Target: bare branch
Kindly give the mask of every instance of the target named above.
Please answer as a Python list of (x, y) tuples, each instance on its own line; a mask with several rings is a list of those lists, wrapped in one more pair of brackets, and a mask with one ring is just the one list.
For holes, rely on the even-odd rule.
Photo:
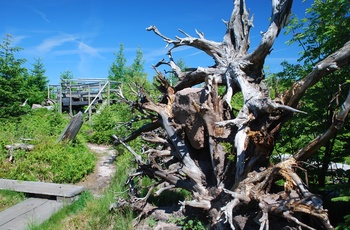
[(142, 134), (142, 133), (151, 131), (156, 129), (160, 127), (161, 125), (161, 124), (157, 119), (157, 121), (143, 125), (142, 127), (134, 131), (129, 135), (127, 137), (115, 139), (116, 140), (112, 143), (117, 146), (118, 145), (122, 143), (120, 142), (128, 142), (133, 140)]
[(325, 143), (329, 141), (342, 126), (350, 110), (350, 89), (349, 87), (349, 92), (346, 99), (342, 105), (340, 111), (335, 116), (331, 125), (326, 132), (325, 132), (317, 137), (306, 146), (298, 151), (298, 152), (294, 154), (294, 158), (299, 161), (302, 161), (307, 159), (312, 155), (317, 152), (320, 147), (324, 146)]
[(230, 20), (226, 24), (227, 29), (223, 40), (223, 44), (227, 47), (224, 48), (227, 49), (225, 53), (233, 56), (225, 58), (232, 61), (233, 58), (242, 57), (247, 54), (248, 49), (250, 44), (249, 37), (249, 33), (250, 29), (253, 25), (252, 20), (249, 20), (249, 14), (247, 10), (246, 11), (246, 6), (245, 1), (239, 0), (234, 0), (234, 8)]
[(144, 163), (140, 155), (137, 154), (131, 147), (127, 145), (121, 140), (116, 136), (114, 134), (113, 137), (115, 139), (125, 147), (130, 152), (134, 155), (136, 163), (140, 165), (143, 165)]
[(154, 193), (155, 196), (158, 196), (163, 192), (170, 189), (175, 188), (175, 185), (169, 185), (169, 184), (165, 182), (165, 183), (162, 184), (165, 186), (163, 186)]
[(325, 59), (316, 64), (312, 72), (310, 73), (303, 79), (294, 83), (290, 90), (284, 94), (282, 99), (285, 105), (288, 105), (295, 108), (301, 98), (305, 93), (307, 89), (311, 87), (319, 81), (323, 77), (341, 68), (350, 64), (350, 40), (344, 46), (334, 53), (330, 55)]
[(264, 34), (259, 45), (251, 54), (247, 55), (244, 59), (250, 61), (248, 62), (254, 63), (256, 69), (261, 71), (265, 59), (267, 55), (271, 52), (271, 48), (275, 40), (286, 23), (290, 15), (291, 8), (292, 4), (292, 0), (272, 0), (272, 8), (271, 23), (268, 29)]
[(181, 33), (186, 35), (187, 37), (184, 38), (176, 37), (176, 40), (173, 40), (161, 34), (158, 29), (154, 26), (151, 26), (145, 29), (148, 31), (152, 31), (159, 36), (162, 37), (167, 44), (171, 44), (174, 46), (168, 51), (170, 51), (175, 48), (182, 46), (190, 46), (198, 49), (203, 51), (213, 58), (216, 63), (220, 63), (220, 60), (215, 57), (221, 57), (222, 55), (220, 47), (221, 43), (216, 42), (207, 40), (200, 36), (200, 38), (195, 38), (193, 37), (181, 30), (179, 30)]

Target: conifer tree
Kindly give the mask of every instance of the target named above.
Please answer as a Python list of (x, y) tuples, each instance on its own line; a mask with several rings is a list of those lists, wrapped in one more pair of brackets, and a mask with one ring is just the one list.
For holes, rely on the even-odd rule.
[(6, 37), (0, 45), (0, 117), (9, 117), (18, 116), (22, 114), (26, 111), (27, 107), (25, 106), (28, 99), (28, 92), (25, 86), (26, 79), (28, 75), (27, 69), (22, 66), (27, 61), (24, 59), (20, 59), (15, 57), (16, 53), (22, 50), (22, 48), (12, 46), (12, 36), (8, 33)]

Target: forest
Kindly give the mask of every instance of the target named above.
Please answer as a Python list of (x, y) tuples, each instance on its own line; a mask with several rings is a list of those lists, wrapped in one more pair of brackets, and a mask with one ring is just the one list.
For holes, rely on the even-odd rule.
[[(348, 115), (350, 108), (350, 2), (341, 0), (315, 1), (307, 11), (307, 17), (299, 18), (291, 13), (292, 0), (272, 1), (272, 11), (269, 26), (261, 36), (260, 44), (251, 51), (249, 34), (253, 21), (244, 0), (235, 0), (229, 21), (225, 21), (226, 28), (222, 42), (207, 40), (200, 31), (194, 37), (180, 30), (183, 37), (168, 38), (154, 24), (146, 29), (167, 44), (169, 60), (161, 60), (153, 65), (155, 74), (151, 82), (144, 71), (142, 50), (138, 49), (133, 63), (128, 67), (124, 54), (124, 46), (121, 44), (110, 67), (108, 79), (122, 83), (113, 88), (115, 103), (105, 108), (89, 122), (85, 122), (75, 140), (58, 144), (57, 139), (70, 118), (68, 114), (59, 113), (56, 105), (53, 110), (32, 110), (30, 105), (41, 104), (47, 99), (48, 81), (42, 59), (36, 59), (31, 70), (23, 67), (26, 60), (15, 57), (23, 49), (12, 45), (12, 38), (8, 34), (0, 45), (0, 109), (0, 155), (1, 165), (0, 178), (65, 183), (77, 183), (94, 170), (96, 158), (86, 147), (86, 143), (109, 145), (117, 150), (116, 164), (118, 169), (109, 190), (99, 199), (86, 195), (79, 210), (66, 213), (72, 225), (80, 229), (142, 229), (146, 226), (150, 229), (165, 227), (183, 229), (350, 229), (350, 125)], [(302, 50), (297, 63), (281, 62), (282, 71), (273, 73), (263, 64), (273, 50), (273, 42), (285, 34), (293, 35), (287, 44), (298, 44)], [(213, 59), (214, 66), (189, 68), (182, 59), (175, 60), (172, 55), (174, 50), (185, 45), (202, 51)], [(19, 149), (9, 153), (5, 146), (25, 140), (36, 147), (29, 152)], [(64, 229), (52, 220), (46, 229)], [(61, 78), (73, 78), (71, 71), (64, 71)], [(84, 216), (85, 222), (77, 223)]]

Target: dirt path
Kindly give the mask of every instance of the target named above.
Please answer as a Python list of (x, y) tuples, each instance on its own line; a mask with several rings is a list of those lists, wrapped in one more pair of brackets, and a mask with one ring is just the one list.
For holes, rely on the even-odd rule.
[[(95, 168), (93, 173), (89, 174), (85, 179), (85, 180), (77, 184), (84, 186), (97, 198), (109, 185), (113, 176), (114, 176), (116, 168), (115, 164), (113, 163), (116, 157), (116, 151), (109, 146), (98, 145), (94, 144), (88, 144), (89, 149), (95, 153), (98, 158)], [(139, 229), (145, 230), (160, 229), (172, 229), (177, 230), (181, 228), (173, 223), (167, 223), (168, 217), (167, 213), (173, 213), (178, 212), (173, 210), (174, 206), (169, 207), (169, 209), (164, 209), (160, 208), (154, 211), (152, 215), (154, 219), (158, 220), (154, 228), (149, 227), (149, 220), (147, 219), (142, 221), (142, 223), (136, 228)]]
[(116, 155), (116, 151), (109, 146), (99, 145), (89, 143), (88, 145), (89, 149), (95, 153), (98, 159), (93, 173), (89, 174), (84, 180), (78, 183), (78, 185), (85, 186), (87, 190), (91, 191), (94, 196), (99, 196), (103, 191), (110, 183), (112, 178), (115, 173), (116, 168), (114, 162)]

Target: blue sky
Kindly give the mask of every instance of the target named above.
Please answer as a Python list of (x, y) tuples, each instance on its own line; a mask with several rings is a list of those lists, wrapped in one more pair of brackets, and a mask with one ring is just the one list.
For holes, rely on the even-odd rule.
[[(184, 36), (177, 30), (180, 29), (191, 35), (196, 36), (195, 30), (202, 31), (208, 40), (222, 41), (225, 31), (225, 26), (222, 20), (229, 20), (233, 7), (232, 0), (207, 1), (191, 0), (164, 1), (158, 0), (145, 1), (137, 0), (132, 1), (94, 0), (0, 0), (0, 10), (2, 18), (0, 22), (0, 38), (4, 39), (8, 33), (13, 37), (13, 45), (24, 48), (16, 57), (27, 59), (26, 67), (31, 68), (35, 58), (42, 58), (50, 84), (59, 84), (59, 78), (62, 72), (69, 70), (73, 73), (74, 78), (106, 78), (110, 67), (115, 59), (114, 53), (118, 52), (120, 44), (124, 44), (124, 53), (129, 65), (133, 62), (138, 48), (142, 50), (145, 63), (144, 67), (150, 80), (155, 73), (151, 66), (166, 57), (166, 43), (152, 32), (148, 32), (145, 28), (154, 24), (166, 37)], [(268, 27), (271, 10), (271, 0), (247, 0), (247, 7), (254, 16), (254, 26), (251, 30), (251, 50), (258, 45), (261, 37), (260, 31), (265, 31)], [(274, 72), (280, 70), (279, 65), (284, 59), (295, 63), (300, 50), (296, 45), (288, 46), (284, 43), (289, 39), (281, 33), (274, 46), (274, 50), (264, 63)], [(208, 66), (213, 64), (212, 59), (195, 49), (186, 49), (182, 48), (173, 53), (175, 60), (182, 57), (187, 67)], [(294, 0), (293, 11), (300, 17), (304, 17), (305, 9), (311, 4), (311, 0), (302, 3), (302, 0)]]

